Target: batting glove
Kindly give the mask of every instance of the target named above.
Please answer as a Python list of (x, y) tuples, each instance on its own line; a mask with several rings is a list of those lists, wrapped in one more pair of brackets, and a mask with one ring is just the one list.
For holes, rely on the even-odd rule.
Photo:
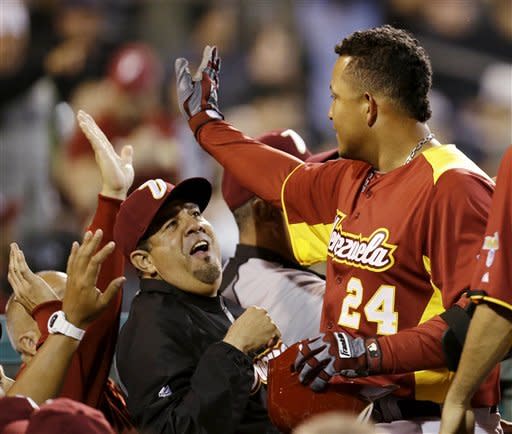
[(294, 365), (295, 371), (299, 373), (299, 379), (302, 384), (307, 384), (316, 392), (322, 391), (333, 376), (340, 375), (351, 377), (365, 376), (380, 373), (381, 355), (380, 346), (376, 338), (363, 339), (359, 337), (355, 338), (343, 332), (326, 332), (315, 338), (302, 341), (299, 345), (299, 350)]
[(221, 61), (217, 53), (217, 47), (206, 46), (203, 53), (202, 61), (193, 78), (190, 72), (186, 58), (178, 58), (175, 62), (175, 68), (177, 83), (177, 94), (180, 110), (187, 119), (192, 130), (195, 136), (201, 126), (210, 121), (224, 118), (218, 107), (218, 97), (217, 92), (219, 84), (219, 73)]

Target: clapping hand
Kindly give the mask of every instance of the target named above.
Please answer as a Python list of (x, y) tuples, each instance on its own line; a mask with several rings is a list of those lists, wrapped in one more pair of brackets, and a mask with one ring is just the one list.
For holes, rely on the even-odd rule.
[(97, 164), (100, 170), (103, 182), (103, 186), (101, 192), (104, 196), (125, 200), (127, 193), (133, 182), (134, 178), (134, 171), (132, 162), (133, 156), (133, 149), (129, 144), (122, 147), (120, 155), (117, 154), (111, 143), (90, 115), (80, 109), (77, 116), (77, 120), (81, 129), (89, 141), (94, 151)]
[(10, 244), (10, 251), (8, 273), (8, 280), (13, 289), (16, 301), (20, 303), (30, 315), (37, 306), (48, 301), (59, 300), (59, 298), (50, 286), (39, 276), (32, 272), (27, 263), (22, 251), (16, 243)]
[(79, 328), (85, 328), (101, 314), (118, 292), (125, 279), (124, 277), (119, 277), (111, 281), (107, 288), (103, 293), (96, 288), (96, 283), (101, 266), (106, 259), (113, 251), (115, 247), (115, 242), (108, 242), (101, 250), (97, 251), (103, 235), (102, 230), (97, 230), (94, 234), (88, 230), (84, 236), (82, 246), (75, 242), (72, 247), (71, 253), (68, 259), (67, 269), (68, 279), (62, 308), (68, 321)]

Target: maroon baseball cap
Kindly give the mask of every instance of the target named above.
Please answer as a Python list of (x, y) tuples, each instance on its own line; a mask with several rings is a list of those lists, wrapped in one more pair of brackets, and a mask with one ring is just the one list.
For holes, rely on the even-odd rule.
[(3, 411), (0, 411), (0, 433), (24, 433), (28, 424), (28, 420), (33, 412), (37, 409), (37, 405), (32, 400), (19, 396), (14, 397), (8, 397), (0, 398), (0, 407)]
[(100, 411), (84, 404), (67, 398), (59, 398), (54, 400), (49, 401), (41, 406), (40, 409), (32, 414), (25, 434), (114, 434), (114, 431)]
[(212, 191), (211, 184), (206, 179), (197, 177), (184, 180), (176, 185), (171, 184), (160, 179), (153, 179), (145, 182), (130, 194), (122, 204), (116, 218), (114, 229), (114, 240), (127, 258), (135, 249), (141, 239), (146, 238), (152, 234), (147, 233), (149, 228), (158, 224), (158, 230), (166, 220), (160, 221), (160, 217), (164, 216), (165, 205), (172, 200), (181, 200), (197, 204), (202, 212), (208, 206)]
[[(296, 157), (305, 162), (324, 162), (328, 160), (338, 158), (338, 152), (336, 148), (332, 150), (313, 155), (307, 148), (303, 139), (298, 133), (290, 129), (285, 130), (278, 130), (267, 133), (255, 139), (271, 147), (285, 152)], [(222, 186), (222, 191), (223, 197), (230, 210), (234, 210), (246, 203), (250, 199), (256, 195), (239, 184), (231, 173), (225, 170), (223, 175)]]

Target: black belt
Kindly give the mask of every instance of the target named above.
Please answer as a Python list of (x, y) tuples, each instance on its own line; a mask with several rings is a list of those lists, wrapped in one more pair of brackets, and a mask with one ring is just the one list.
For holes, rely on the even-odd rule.
[[(416, 418), (441, 418), (442, 406), (431, 401), (404, 400), (390, 400), (392, 401), (384, 399), (378, 400), (374, 403), (374, 409), (372, 414), (372, 418), (376, 423), (391, 422), (397, 420), (408, 420)], [(492, 414), (497, 412), (497, 405), (489, 407), (489, 413)]]

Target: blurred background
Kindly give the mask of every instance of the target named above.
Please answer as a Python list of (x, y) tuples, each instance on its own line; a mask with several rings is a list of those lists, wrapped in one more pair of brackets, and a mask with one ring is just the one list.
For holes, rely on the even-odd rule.
[[(175, 182), (190, 176), (204, 176), (213, 182), (216, 195), (206, 214), (219, 236), (225, 259), (233, 253), (237, 238), (236, 226), (220, 195), (220, 167), (198, 147), (176, 108), (173, 59), (182, 56), (199, 62), (204, 44), (218, 45), (222, 59), (220, 105), (228, 121), (251, 136), (277, 128), (293, 128), (302, 135), (311, 150), (319, 151), (336, 145), (328, 117), (330, 71), (336, 59), (333, 46), (353, 31), (387, 23), (411, 30), (428, 51), (434, 68), (434, 86), (431, 96), (433, 118), (428, 124), (442, 143), (455, 143), (493, 177), (504, 149), (512, 143), (512, 0), (255, 0), (210, 1), (188, 0), (0, 0), (0, 314), (10, 291), (6, 278), (9, 242), (18, 240), (33, 271), (48, 269), (64, 270), (70, 245), (79, 235), (94, 212), (100, 181), (90, 146), (75, 124), (75, 111), (83, 109), (92, 115), (117, 148), (128, 142), (135, 150), (136, 186), (149, 178), (161, 177)], [(127, 288), (123, 310), (127, 311), (137, 283), (133, 278)]]

